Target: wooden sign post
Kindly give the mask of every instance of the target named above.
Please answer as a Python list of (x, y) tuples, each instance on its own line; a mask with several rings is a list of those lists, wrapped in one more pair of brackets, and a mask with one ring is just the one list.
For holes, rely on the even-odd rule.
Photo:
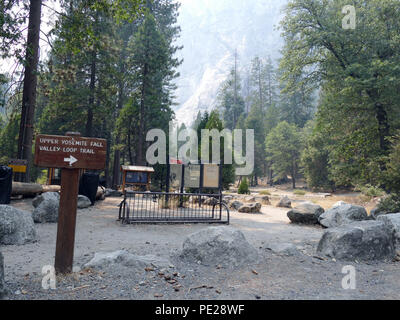
[(77, 206), (79, 179), (79, 173), (80, 169), (84, 169), (101, 170), (105, 168), (107, 146), (105, 139), (86, 138), (82, 138), (79, 133), (69, 133), (65, 136), (38, 135), (36, 139), (35, 152), (35, 165), (40, 167), (57, 168), (62, 168), (61, 173), (61, 189), (58, 221), (56, 251), (55, 258), (55, 265), (56, 273), (72, 273), (75, 237)]

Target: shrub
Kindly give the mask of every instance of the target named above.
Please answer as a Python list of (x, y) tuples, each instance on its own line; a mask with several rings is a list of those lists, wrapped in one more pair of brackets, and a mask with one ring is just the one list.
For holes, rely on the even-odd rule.
[(382, 199), (377, 208), (378, 213), (379, 212), (390, 213), (399, 213), (400, 211), (400, 194), (396, 193), (394, 193), (383, 199)]
[(361, 192), (364, 195), (368, 197), (379, 197), (384, 195), (385, 193), (383, 190), (377, 187), (371, 185), (367, 185), (365, 186), (360, 186), (356, 188), (356, 190)]
[(272, 194), (267, 190), (263, 190), (258, 193), (261, 195), (265, 195), (269, 196)]
[(392, 191), (396, 192), (400, 192), (400, 133), (399, 135), (392, 139), (391, 141), (393, 146), (392, 149), (389, 159), (387, 167), (388, 167), (387, 174), (387, 184)]
[(248, 182), (246, 178), (244, 178), (240, 184), (238, 190), (238, 194), (250, 194), (250, 192)]
[(306, 194), (306, 191), (302, 190), (295, 190), (292, 192), (296, 195), (303, 196)]

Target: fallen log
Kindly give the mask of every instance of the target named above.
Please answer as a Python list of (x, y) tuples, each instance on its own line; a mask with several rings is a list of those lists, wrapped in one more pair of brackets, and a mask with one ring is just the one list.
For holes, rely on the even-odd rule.
[(25, 196), (34, 196), (38, 194), (43, 193), (43, 186), (39, 184), (34, 183), (30, 183), (12, 182), (12, 196), (22, 195)]
[(61, 188), (59, 185), (43, 185), (43, 192), (58, 192), (62, 189)]

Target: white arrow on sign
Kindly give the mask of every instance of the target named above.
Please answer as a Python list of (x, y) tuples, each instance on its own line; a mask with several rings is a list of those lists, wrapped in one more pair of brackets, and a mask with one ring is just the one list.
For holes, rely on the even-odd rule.
[(71, 155), (70, 156), (69, 158), (64, 158), (64, 162), (69, 162), (70, 167), (71, 166), (76, 162), (78, 161), (76, 158)]

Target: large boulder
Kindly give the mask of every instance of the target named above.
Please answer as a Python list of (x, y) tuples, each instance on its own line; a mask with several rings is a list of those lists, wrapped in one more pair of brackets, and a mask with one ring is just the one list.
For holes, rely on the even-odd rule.
[(368, 214), (364, 207), (354, 205), (350, 204), (342, 204), (331, 209), (325, 212), (319, 216), (319, 221), (321, 225), (327, 228), (332, 228), (341, 226), (357, 221), (370, 220), (371, 218)]
[(370, 215), (373, 219), (377, 220), (379, 216), (382, 216), (390, 214), (396, 214), (396, 212), (390, 212), (381, 208), (378, 206), (371, 210)]
[(310, 202), (305, 202), (300, 204), (293, 209), (288, 212), (287, 215), (290, 220), (292, 223), (303, 224), (318, 224), (318, 219), (320, 215), (324, 213), (324, 209), (320, 206), (312, 203)]
[(255, 198), (257, 202), (259, 202), (263, 205), (271, 205), (270, 198), (266, 195), (264, 196), (258, 196)]
[(260, 213), (262, 207), (261, 203), (252, 203), (248, 204), (245, 204), (238, 209), (239, 212), (244, 213)]
[(84, 268), (105, 269), (103, 268), (112, 267), (118, 265), (127, 267), (132, 268), (138, 271), (144, 271), (145, 267), (167, 268), (171, 265), (170, 261), (163, 258), (152, 255), (139, 256), (128, 252), (124, 250), (120, 250), (113, 252), (103, 252), (95, 253), (94, 258), (84, 265)]
[(291, 243), (272, 243), (266, 248), (277, 254), (287, 256), (294, 256), (302, 254), (298, 247), (295, 245)]
[(111, 189), (106, 189), (105, 192), (105, 197), (120, 197), (124, 194), (120, 191)]
[(208, 266), (214, 266), (219, 265), (228, 268), (233, 268), (244, 265), (253, 263), (258, 261), (258, 254), (256, 249), (248, 243), (242, 232), (231, 227), (225, 226), (220, 226), (218, 227), (210, 227), (190, 235), (185, 239), (179, 258), (185, 262), (202, 264)]
[(254, 196), (246, 196), (244, 199), (245, 202), (255, 202), (256, 200)]
[(55, 201), (59, 202), (60, 198), (60, 196), (58, 192), (48, 192), (44, 193), (35, 197), (32, 202), (32, 205), (36, 208), (40, 206), (40, 204), (46, 201)]
[(343, 201), (339, 201), (335, 203), (332, 207), (332, 209), (335, 208), (337, 208), (343, 205), (346, 205), (347, 203)]
[(230, 203), (229, 208), (234, 210), (237, 211), (243, 206), (243, 203), (239, 201), (234, 201)]
[(390, 214), (382, 215), (377, 217), (377, 220), (388, 224), (395, 230), (395, 234), (396, 242), (397, 246), (400, 247), (400, 213), (396, 213), (398, 214)]
[(222, 201), (226, 204), (231, 203), (229, 202), (233, 201), (234, 197), (230, 195), (225, 195), (224, 194), (223, 199)]
[(277, 205), (277, 207), (284, 208), (292, 208), (291, 204), (291, 200), (286, 196), (285, 196), (283, 197), (282, 197)]
[(341, 227), (328, 229), (323, 235), (319, 243), (317, 251), (319, 254), (340, 260), (353, 261), (390, 261), (396, 256), (395, 245), (395, 238), (394, 229), (389, 225), (380, 221), (363, 221), (352, 223)]
[(90, 199), (83, 195), (79, 195), (78, 197), (77, 204), (78, 209), (84, 209), (90, 207), (92, 204), (90, 200)]
[(2, 253), (0, 251), (0, 298), (5, 294), (5, 290), (4, 275), (4, 262)]
[(7, 205), (0, 205), (0, 244), (7, 245), (22, 245), (36, 240), (36, 233), (32, 216), (30, 212), (23, 211)]
[(206, 205), (213, 206), (218, 204), (219, 202), (217, 198), (214, 197), (210, 197), (208, 198), (204, 201), (205, 206)]
[(35, 223), (55, 223), (58, 221), (59, 205), (60, 197), (58, 193), (50, 192), (49, 193), (45, 193), (35, 198), (32, 203), (35, 208), (32, 214), (33, 219)]

